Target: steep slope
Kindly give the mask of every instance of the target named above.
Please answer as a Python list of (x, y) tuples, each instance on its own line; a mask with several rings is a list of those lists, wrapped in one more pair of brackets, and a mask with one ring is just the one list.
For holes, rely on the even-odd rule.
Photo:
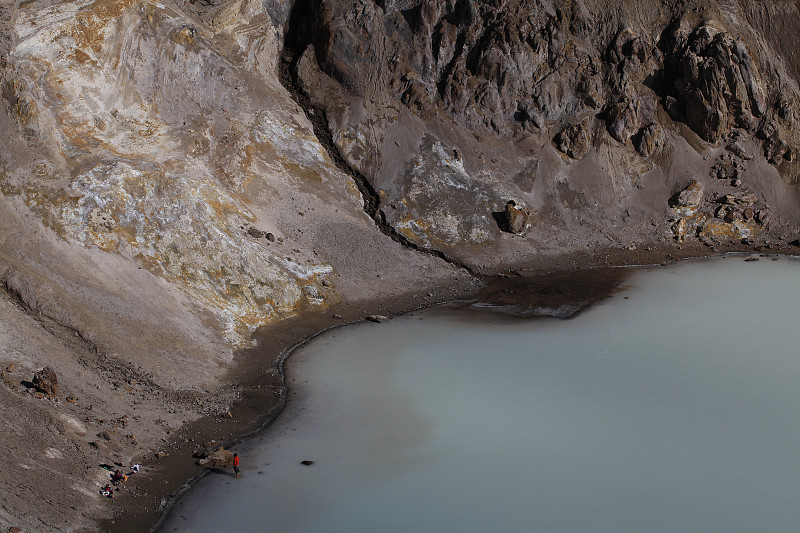
[[(0, 281), (16, 304), (0, 308), (5, 324), (30, 324), (0, 338), (2, 368), (8, 368), (0, 411), (6, 420), (17, 420), (28, 411), (32, 425), (20, 423), (4, 435), (27, 444), (19, 453), (4, 455), (0, 491), (4, 496), (0, 524), (34, 530), (68, 530), (100, 503), (96, 466), (159, 451), (167, 434), (204, 415), (221, 416), (239, 395), (224, 385), (239, 362), (235, 351), (250, 346), (255, 328), (337, 305), (372, 301), (376, 294), (411, 298), (463, 274), (438, 258), (416, 254), (383, 234), (363, 211), (363, 201), (355, 183), (335, 166), (275, 74), (281, 41), (264, 8), (259, 3), (235, 2), (210, 23), (163, 3), (102, 1), (31, 2), (18, 9), (5, 5), (6, 50), (0, 59), (3, 109), (0, 162)], [(36, 398), (28, 384), (34, 373), (49, 364), (58, 372), (63, 393), (54, 399)], [(41, 483), (39, 472), (56, 471), (74, 484)], [(57, 421), (64, 414), (87, 426), (77, 433)], [(59, 494), (50, 499), (19, 488), (27, 483)], [(46, 458), (46, 449), (75, 449), (75, 457)], [(32, 470), (22, 481), (14, 478), (21, 468)], [(127, 415), (124, 430), (116, 421)], [(57, 351), (39, 347), (56, 343)]]

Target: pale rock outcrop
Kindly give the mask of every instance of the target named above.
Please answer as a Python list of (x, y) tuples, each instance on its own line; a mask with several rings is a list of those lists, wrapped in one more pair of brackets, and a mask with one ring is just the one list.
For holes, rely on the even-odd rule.
[(677, 195), (676, 204), (677, 206), (688, 207), (697, 207), (702, 201), (705, 193), (705, 189), (700, 181), (694, 180), (688, 185)]

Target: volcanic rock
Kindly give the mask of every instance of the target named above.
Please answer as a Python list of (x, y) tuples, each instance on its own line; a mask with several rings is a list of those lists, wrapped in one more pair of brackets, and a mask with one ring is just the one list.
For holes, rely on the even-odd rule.
[(699, 181), (694, 180), (681, 191), (678, 194), (675, 200), (675, 205), (678, 207), (695, 207), (699, 205), (703, 199), (705, 192), (703, 185)]
[(233, 466), (233, 453), (220, 446), (218, 449), (206, 457), (198, 461), (199, 465), (210, 468), (228, 468)]
[(630, 100), (625, 100), (613, 105), (609, 110), (607, 116), (607, 124), (608, 130), (612, 137), (620, 142), (626, 142), (638, 128), (638, 109), (639, 105), (638, 100)]
[(747, 113), (760, 118), (765, 111), (761, 90), (757, 82), (758, 72), (744, 42), (730, 36), (711, 25), (701, 25), (689, 32), (678, 25), (665, 42), (665, 79), (672, 80), (670, 95), (675, 97), (679, 114), (673, 118), (685, 121), (700, 137), (709, 142), (715, 142), (728, 132), (738, 118), (743, 119)]
[(58, 381), (56, 373), (50, 366), (46, 366), (34, 375), (32, 382), (35, 389), (49, 398), (54, 398), (58, 393)]
[(521, 233), (527, 228), (530, 217), (529, 211), (518, 206), (516, 202), (512, 200), (506, 203), (503, 213), (503, 223), (500, 225), (502, 230), (512, 233)]
[(658, 123), (654, 122), (640, 130), (634, 143), (636, 149), (642, 156), (647, 157), (651, 156), (655, 151), (658, 145), (659, 138), (661, 134), (661, 128)]
[(554, 139), (554, 143), (559, 150), (573, 159), (581, 159), (587, 154), (591, 147), (591, 143), (589, 133), (583, 124), (576, 124), (565, 127)]
[(758, 201), (758, 196), (754, 194), (750, 193), (736, 193), (732, 194), (727, 194), (722, 197), (721, 201), (725, 204), (732, 205), (747, 206), (751, 206)]

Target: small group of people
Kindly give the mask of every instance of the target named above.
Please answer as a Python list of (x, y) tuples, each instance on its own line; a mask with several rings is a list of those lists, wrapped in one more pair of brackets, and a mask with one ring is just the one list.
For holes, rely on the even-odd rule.
[[(119, 469), (115, 470), (111, 475), (111, 482), (115, 487), (119, 487), (120, 484), (126, 482), (131, 475), (140, 471), (142, 465), (138, 464), (134, 464), (131, 468), (131, 473), (125, 474)], [(113, 499), (114, 495), (114, 489), (108, 482), (100, 491), (101, 495)], [(109, 465), (103, 465), (105, 468), (110, 469)]]
[(100, 491), (101, 495), (105, 497), (107, 497), (113, 499), (113, 496), (114, 492), (112, 487), (108, 484), (106, 484)]
[(117, 470), (111, 475), (111, 479), (114, 484), (117, 485), (122, 482), (126, 482), (128, 478), (128, 474), (123, 474), (120, 470)]

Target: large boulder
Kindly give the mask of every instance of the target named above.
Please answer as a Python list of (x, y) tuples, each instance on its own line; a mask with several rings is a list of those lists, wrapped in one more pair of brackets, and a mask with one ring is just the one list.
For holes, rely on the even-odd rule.
[(503, 214), (503, 230), (512, 233), (522, 233), (528, 226), (530, 214), (527, 210), (517, 205), (516, 201), (510, 200), (505, 206)]
[(209, 468), (229, 468), (233, 466), (233, 453), (223, 447), (219, 447), (217, 450), (198, 461), (199, 465)]
[(681, 191), (677, 195), (674, 202), (676, 207), (697, 207), (703, 199), (705, 192), (703, 185), (699, 181), (694, 180)]
[(58, 381), (56, 373), (50, 366), (45, 366), (42, 370), (36, 372), (33, 378), (32, 383), (35, 389), (51, 399), (58, 395)]

